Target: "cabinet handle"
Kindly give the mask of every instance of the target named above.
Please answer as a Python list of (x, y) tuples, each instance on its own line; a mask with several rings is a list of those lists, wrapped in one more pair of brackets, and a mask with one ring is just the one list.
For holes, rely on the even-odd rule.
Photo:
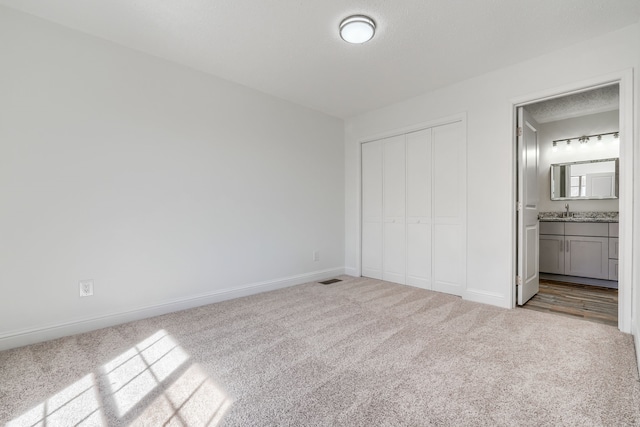
[(569, 251), (569, 246), (570, 248), (569, 241), (565, 241), (566, 252), (568, 253)]
[(560, 252), (563, 252), (564, 250), (564, 240), (560, 240)]

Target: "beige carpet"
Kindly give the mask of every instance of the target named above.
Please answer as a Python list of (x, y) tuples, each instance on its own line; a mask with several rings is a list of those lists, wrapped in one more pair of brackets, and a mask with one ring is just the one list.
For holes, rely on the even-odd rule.
[(458, 426), (543, 425), (608, 426), (640, 425), (640, 387), (631, 337), (609, 326), (521, 309), (507, 310), (463, 301), (457, 297), (374, 280), (344, 277), (344, 281), (327, 286), (313, 283), (216, 304), (0, 353), (0, 423), (11, 425), (113, 425), (338, 426)]

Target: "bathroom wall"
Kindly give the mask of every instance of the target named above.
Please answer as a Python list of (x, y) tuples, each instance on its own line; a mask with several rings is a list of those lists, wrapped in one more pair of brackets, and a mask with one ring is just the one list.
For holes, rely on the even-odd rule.
[(588, 143), (586, 148), (580, 148), (577, 139), (573, 141), (572, 150), (567, 150), (565, 144), (559, 144), (556, 152), (552, 151), (552, 140), (619, 131), (619, 110), (616, 110), (550, 122), (541, 123), (539, 127), (539, 180), (540, 212), (563, 211), (565, 204), (569, 203), (571, 211), (618, 211), (619, 200), (590, 200), (552, 201), (550, 197), (550, 164), (619, 157), (619, 143), (604, 143), (597, 146), (592, 140)]

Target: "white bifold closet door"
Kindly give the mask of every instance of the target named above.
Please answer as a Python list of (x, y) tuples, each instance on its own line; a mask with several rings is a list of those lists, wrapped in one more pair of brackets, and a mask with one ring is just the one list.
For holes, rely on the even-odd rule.
[(362, 190), (361, 255), (361, 270), (363, 276), (378, 279), (382, 279), (382, 193), (383, 180), (382, 145), (382, 141), (375, 141), (362, 145), (361, 161), (362, 165)]
[(404, 284), (460, 295), (465, 275), (464, 214), (465, 187), (464, 150), (465, 143), (462, 122), (431, 128), (362, 144), (362, 275)]
[(432, 270), (431, 260), (432, 220), (431, 208), (432, 200), (432, 129), (406, 134), (406, 150), (407, 154), (406, 171), (407, 182), (406, 184), (407, 234), (406, 284), (432, 290), (431, 276)]
[(382, 279), (398, 283), (405, 283), (405, 248), (406, 244), (405, 219), (405, 142), (404, 135), (383, 140), (383, 264)]
[(460, 295), (466, 281), (466, 136), (464, 127), (461, 122), (433, 128), (433, 202), (432, 206), (433, 222), (433, 255), (432, 259), (433, 269), (432, 275), (433, 281), (433, 290)]

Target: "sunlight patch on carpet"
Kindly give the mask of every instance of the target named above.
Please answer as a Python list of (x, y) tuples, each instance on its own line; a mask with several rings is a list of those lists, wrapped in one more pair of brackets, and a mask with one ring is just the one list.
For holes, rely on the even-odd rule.
[(104, 371), (107, 376), (118, 411), (118, 416), (123, 416), (139, 403), (164, 380), (189, 359), (189, 355), (162, 329), (156, 333), (103, 366)]
[(199, 365), (195, 364), (191, 367), (149, 406), (132, 425), (171, 425), (179, 421), (183, 425), (202, 425), (213, 426), (218, 425), (231, 406), (232, 402), (220, 388), (207, 376)]
[(211, 379), (200, 365), (193, 363), (189, 354), (164, 330), (160, 330), (107, 363), (93, 373), (89, 374), (8, 423), (7, 427), (42, 426), (109, 425), (113, 422), (131, 425), (165, 425), (169, 424), (214, 426), (219, 424), (233, 402), (219, 386)]
[(6, 424), (8, 427), (29, 426), (72, 426), (80, 424), (91, 425), (103, 425), (104, 421), (99, 403), (94, 374), (89, 374), (22, 415)]

